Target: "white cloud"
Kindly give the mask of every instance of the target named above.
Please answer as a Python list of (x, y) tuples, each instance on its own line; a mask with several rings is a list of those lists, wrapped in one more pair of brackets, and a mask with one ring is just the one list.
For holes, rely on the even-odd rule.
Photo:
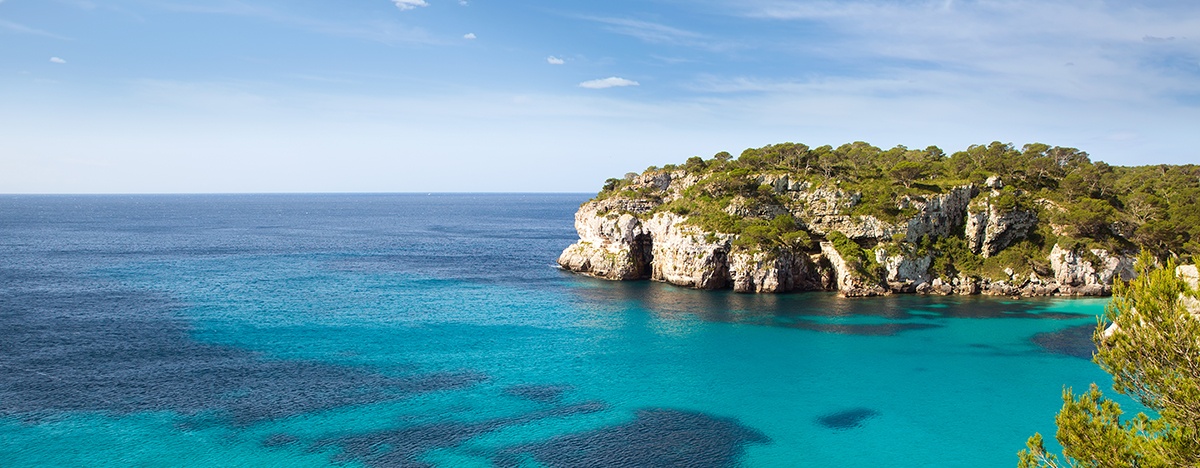
[(459, 0), (459, 5), (464, 6), (468, 6), (468, 4), (469, 4), (467, 0)]
[(473, 33), (466, 33), (468, 34), (463, 35), (463, 39), (472, 40), (476, 39), (478, 37)]
[(616, 87), (635, 86), (640, 86), (638, 82), (618, 77), (608, 77), (608, 78), (586, 81), (579, 84), (580, 87), (591, 89), (600, 89)]
[(50, 62), (58, 64), (65, 64), (66, 60), (56, 56), (49, 58)]
[(395, 5), (395, 6), (401, 10), (409, 10), (413, 9), (418, 6), (423, 7), (429, 6), (425, 0), (391, 0)]
[(556, 65), (561, 65), (565, 63), (565, 61), (561, 58), (559, 58), (555, 56), (550, 56), (546, 59), (549, 64)]

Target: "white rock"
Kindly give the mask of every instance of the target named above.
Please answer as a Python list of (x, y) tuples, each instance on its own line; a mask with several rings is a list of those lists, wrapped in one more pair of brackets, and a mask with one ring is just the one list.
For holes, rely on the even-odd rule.
[(652, 240), (652, 261), (650, 279), (682, 286), (704, 289), (714, 289), (726, 287), (729, 279), (728, 254), (733, 236), (726, 234), (707, 234), (695, 227), (684, 223), (685, 218), (671, 213), (657, 213), (646, 224), (645, 228)]
[(1001, 213), (997, 207), (991, 204), (989, 197), (979, 211), (969, 211), (966, 216), (966, 222), (964, 226), (964, 234), (969, 247), (972, 251), (985, 257), (994, 255), (1017, 240), (1026, 237), (1031, 230), (1036, 227), (1038, 220), (1037, 213), (1033, 211), (1017, 210)]
[(1200, 289), (1200, 273), (1196, 265), (1182, 265), (1176, 267), (1176, 275), (1182, 279), (1194, 290)]
[(1092, 261), (1085, 259), (1075, 252), (1062, 248), (1056, 243), (1048, 257), (1054, 272), (1055, 279), (1060, 285), (1069, 286), (1079, 286), (1092, 285), (1111, 286), (1114, 278), (1131, 279), (1137, 275), (1133, 268), (1137, 259), (1128, 256), (1110, 255), (1106, 250), (1094, 249), (1090, 251), (1099, 261), (1099, 265), (1093, 265)]

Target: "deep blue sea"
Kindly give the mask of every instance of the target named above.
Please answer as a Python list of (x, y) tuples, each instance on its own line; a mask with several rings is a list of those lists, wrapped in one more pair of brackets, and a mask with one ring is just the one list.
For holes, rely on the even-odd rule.
[(899, 296), (850, 300), (827, 293), (757, 295), (696, 291), (655, 283), (608, 282), (562, 272), (553, 261), (574, 240), (573, 213), (588, 194), (315, 194), (284, 195), (0, 196), (0, 467), (292, 466), (728, 466), (913, 467), (1016, 466), (1016, 453), (1036, 430), (1051, 437), (1063, 387), (1110, 386), (1111, 379), (1088, 360), (1091, 332), (1105, 299), (1022, 299)]

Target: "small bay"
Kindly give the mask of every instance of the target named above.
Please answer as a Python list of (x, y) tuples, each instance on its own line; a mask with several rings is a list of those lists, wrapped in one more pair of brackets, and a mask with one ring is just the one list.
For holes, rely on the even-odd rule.
[(306, 194), (272, 195), (0, 196), (0, 466), (72, 466), (880, 466), (1013, 466), (1026, 438), (1036, 431), (1051, 436), (1063, 386), (1081, 389), (1094, 381), (1107, 388), (1110, 378), (1089, 361), (1091, 331), (1107, 300), (906, 296), (850, 300), (827, 293), (756, 295), (691, 290), (647, 282), (608, 282), (562, 272), (553, 261), (576, 238), (572, 216), (587, 194)]

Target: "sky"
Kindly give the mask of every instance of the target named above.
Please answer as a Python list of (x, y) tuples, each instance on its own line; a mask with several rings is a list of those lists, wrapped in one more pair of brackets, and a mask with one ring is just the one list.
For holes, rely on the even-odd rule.
[(596, 192), (604, 179), (701, 156), (789, 141), (815, 146), (865, 141), (881, 148), (939, 146), (948, 153), (995, 141), (1020, 145), (1036, 142), (1082, 149), (1095, 159), (1122, 165), (1200, 163), (1200, 2), (1131, 0), (728, 0), (551, 1), (528, 0), (0, 0), (0, 193), (399, 192)]

